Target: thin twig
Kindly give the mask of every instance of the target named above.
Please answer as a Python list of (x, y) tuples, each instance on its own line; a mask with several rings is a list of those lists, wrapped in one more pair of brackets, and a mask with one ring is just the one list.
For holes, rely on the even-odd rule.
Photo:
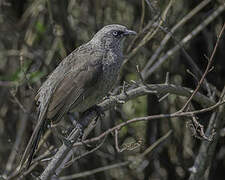
[[(220, 101), (214, 105), (207, 108), (202, 109), (188, 112), (182, 112), (178, 111), (174, 113), (170, 114), (162, 114), (149, 116), (137, 118), (132, 119), (125, 122), (119, 124), (109, 129), (103, 133), (98, 136), (84, 141), (83, 143), (89, 143), (93, 142), (98, 141), (104, 137), (105, 136), (111, 133), (117, 129), (121, 129), (123, 127), (128, 125), (128, 124), (137, 122), (142, 121), (147, 121), (155, 119), (171, 118), (180, 117), (185, 117), (190, 116), (192, 117), (193, 115), (202, 113), (206, 112), (211, 111), (217, 108), (225, 103), (225, 100), (221, 102)], [(77, 143), (76, 143), (72, 146), (79, 146), (83, 144), (79, 142)]]
[[(130, 58), (134, 56), (141, 47), (142, 47), (154, 37), (158, 31), (160, 26), (166, 21), (165, 20), (167, 14), (170, 9), (171, 6), (173, 2), (174, 1), (170, 0), (169, 4), (167, 6), (163, 12), (161, 17), (159, 14), (157, 17), (157, 22), (156, 22), (153, 24), (152, 25), (153, 29), (149, 29), (151, 30), (142, 38), (141, 42), (139, 42), (135, 48), (130, 52), (128, 56), (124, 61), (122, 66), (124, 66)], [(147, 0), (146, 2), (148, 3)]]
[(118, 129), (115, 129), (115, 145), (117, 152), (124, 152), (122, 151), (126, 150), (126, 148), (122, 148), (122, 149), (119, 148), (118, 139)]
[(157, 57), (159, 57), (160, 54), (169, 40), (178, 28), (185, 24), (188, 20), (189, 20), (203, 8), (212, 0), (204, 0), (184, 17), (170, 30), (161, 42), (160, 46), (157, 49), (152, 56), (148, 62), (145, 66), (145, 67), (142, 72), (143, 77), (146, 79), (147, 76), (145, 75), (148, 70), (155, 61), (156, 61)]
[(166, 140), (172, 133), (172, 130), (169, 131), (164, 135), (161, 137), (148, 148), (141, 154), (141, 157), (145, 156), (150, 153), (151, 153), (153, 149), (154, 149), (160, 144)]
[[(29, 117), (29, 113), (25, 113), (23, 111), (22, 116), (20, 115), (21, 118), (19, 118), (20, 120), (17, 133), (16, 135), (16, 139), (11, 150), (11, 152), (8, 159), (6, 166), (5, 171), (3, 176), (7, 176), (10, 171), (11, 173), (12, 168), (14, 168), (15, 159), (16, 159), (18, 155), (19, 147), (20, 146), (23, 139), (24, 138), (22, 138), (26, 128), (28, 119)], [(29, 107), (29, 108), (28, 112), (31, 112), (32, 106), (31, 104)]]
[(213, 22), (213, 20), (221, 14), (225, 9), (225, 4), (224, 4), (220, 6), (212, 13), (212, 15), (207, 18), (200, 24), (190, 33), (185, 37), (182, 39), (180, 43), (171, 49), (167, 51), (165, 55), (159, 58), (156, 63), (147, 70), (143, 72), (144, 74), (144, 78), (145, 80), (147, 76), (148, 78), (156, 69), (160, 67), (161, 64), (176, 52), (183, 47), (183, 45), (190, 41), (192, 39), (206, 27), (209, 23)]
[(71, 161), (67, 162), (66, 166), (62, 169), (69, 167), (70, 166), (76, 161), (94, 152), (98, 150), (104, 143), (107, 137), (106, 135), (105, 137), (101, 143), (94, 148), (89, 151), (88, 151), (81, 155), (77, 157), (72, 159)]
[(141, 31), (144, 23), (145, 11), (145, 2), (146, 1), (142, 0), (141, 4), (142, 8), (141, 19), (140, 25), (139, 28), (140, 26), (139, 31)]
[(83, 177), (89, 176), (90, 175), (95, 174), (99, 172), (105, 171), (110, 169), (117, 168), (124, 166), (127, 166), (129, 163), (129, 161), (124, 161), (126, 162), (117, 163), (112, 165), (100, 167), (101, 168), (96, 168), (96, 169), (84, 172), (78, 173), (73, 175), (65, 176), (58, 179), (61, 180), (69, 180), (78, 178)]
[(185, 111), (185, 110), (192, 99), (199, 89), (205, 78), (209, 71), (211, 67), (211, 65), (213, 61), (213, 59), (215, 55), (217, 48), (219, 44), (220, 40), (225, 28), (225, 22), (220, 32), (215, 45), (213, 50), (212, 55), (211, 55), (206, 68), (205, 71), (202, 76), (196, 88), (192, 94), (183, 107), (180, 111), (182, 112)]
[[(138, 118), (131, 120), (130, 120), (119, 125), (106, 131), (102, 134), (99, 136), (82, 142), (78, 142), (74, 143), (74, 147), (78, 145), (88, 144), (90, 142), (94, 142), (100, 140), (104, 137), (110, 133), (125, 126), (130, 123), (154, 119), (167, 118), (179, 117), (184, 116), (189, 116), (193, 113), (200, 113), (212, 110), (214, 109), (224, 102), (220, 102), (220, 104), (216, 104), (207, 108), (196, 111), (191, 112), (187, 112), (178, 114), (179, 113), (167, 114), (163, 114), (146, 117)], [(126, 101), (132, 98), (134, 98), (141, 95), (141, 94), (145, 94), (151, 92), (153, 92), (148, 89), (153, 85), (149, 85), (147, 89), (145, 86), (144, 86), (136, 88), (132, 90), (127, 91), (127, 95), (121, 94), (117, 96), (114, 96), (117, 98), (114, 98), (106, 99), (103, 103), (99, 104), (99, 105), (103, 111), (115, 105), (119, 102), (115, 99), (123, 100), (127, 100)], [(40, 178), (43, 180), (47, 179), (52, 176), (57, 168), (63, 161), (67, 154), (71, 151), (71, 147), (69, 147), (64, 144), (62, 146), (56, 154), (52, 159), (52, 160), (48, 165), (44, 172), (42, 174)], [(84, 118), (90, 119), (94, 119), (97, 115), (96, 113), (92, 113), (88, 116)], [(79, 132), (76, 131), (70, 135), (73, 137), (78, 136), (75, 134)], [(199, 96), (199, 93), (194, 97), (201, 97), (201, 102), (203, 97), (204, 100), (204, 96)], [(210, 99), (208, 100), (210, 101), (205, 104), (213, 104), (215, 103), (210, 100)], [(170, 85), (163, 85), (164, 88), (165, 87), (173, 87)], [(159, 85), (156, 86), (152, 86), (156, 88), (163, 87)], [(185, 89), (182, 89), (181, 93), (183, 93)], [(163, 89), (164, 92), (167, 89)], [(139, 92), (138, 94), (138, 90), (142, 90)], [(74, 139), (73, 142), (75, 142)]]
[(206, 179), (205, 176), (205, 174), (208, 168), (210, 168), (210, 164), (214, 161), (213, 157), (215, 156), (215, 152), (218, 142), (220, 135), (219, 136), (219, 131), (224, 125), (224, 118), (225, 116), (224, 105), (218, 108), (218, 111), (216, 111), (212, 114), (210, 119), (209, 124), (206, 131), (207, 136), (211, 134), (210, 133), (213, 135), (212, 132), (215, 133), (213, 130), (215, 129), (216, 131), (216, 133), (214, 137), (213, 137), (213, 141), (209, 142), (210, 141), (202, 141), (199, 151), (195, 159), (195, 161), (192, 167), (188, 169), (192, 172), (191, 173), (189, 179), (190, 180), (202, 180)]
[(148, 154), (154, 149), (157, 147), (163, 142), (171, 135), (172, 131), (170, 129), (170, 131), (160, 138), (154, 143), (149, 147), (141, 154), (133, 158), (133, 160), (131, 160), (114, 164), (112, 165), (106, 166), (99, 168), (97, 168), (93, 170), (83, 172), (71, 175), (58, 178), (60, 179), (58, 180), (66, 180), (79, 178), (88, 176), (101, 172), (111, 169), (120, 167), (124, 166), (131, 165), (130, 168), (132, 168), (132, 164), (135, 164), (136, 166), (136, 161), (137, 159), (141, 159), (145, 157)]

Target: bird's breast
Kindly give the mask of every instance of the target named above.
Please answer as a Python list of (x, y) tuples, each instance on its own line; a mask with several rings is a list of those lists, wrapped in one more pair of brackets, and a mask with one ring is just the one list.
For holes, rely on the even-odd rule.
[(103, 64), (103, 76), (102, 87), (103, 85), (106, 91), (110, 91), (113, 87), (115, 83), (117, 80), (120, 69), (122, 62), (122, 56), (120, 56), (114, 53), (109, 53), (105, 62), (107, 62)]

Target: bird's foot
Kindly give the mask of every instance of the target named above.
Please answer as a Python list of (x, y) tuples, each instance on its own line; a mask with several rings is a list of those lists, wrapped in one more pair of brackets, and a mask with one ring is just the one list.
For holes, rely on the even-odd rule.
[(78, 141), (80, 141), (81, 140), (84, 133), (84, 128), (82, 124), (73, 117), (77, 116), (73, 113), (68, 112), (70, 113), (68, 113), (69, 118), (71, 121), (74, 127), (74, 129), (78, 129), (79, 133)]
[(75, 142), (80, 142), (82, 141), (83, 133), (84, 135), (84, 130), (83, 126), (79, 123), (77, 121), (76, 125), (71, 132), (74, 131), (73, 133), (76, 133), (76, 131), (79, 131), (77, 132), (79, 134), (74, 136), (78, 137), (74, 139), (73, 137), (72, 140), (70, 136), (71, 134), (66, 138), (65, 137), (61, 137), (64, 144), (69, 147), (72, 147)]
[(72, 148), (74, 142), (72, 141), (74, 140), (70, 140), (62, 136), (61, 139), (61, 140), (63, 143), (64, 144), (68, 147)]
[(75, 117), (79, 117), (78, 116), (75, 112), (68, 112), (67, 114), (74, 127), (76, 127), (78, 121), (77, 121)]
[(105, 112), (104, 111), (100, 106), (96, 105), (95, 105), (90, 109), (93, 110), (97, 113), (97, 119), (98, 117), (103, 118), (105, 116)]
[(78, 140), (79, 142), (82, 141), (82, 138), (84, 134), (84, 128), (82, 124), (78, 122), (77, 121), (76, 128), (77, 129), (79, 130), (79, 135)]
[(111, 99), (109, 100), (116, 101), (117, 104), (124, 104), (126, 102), (122, 100), (121, 100), (116, 96), (110, 96), (109, 98)]

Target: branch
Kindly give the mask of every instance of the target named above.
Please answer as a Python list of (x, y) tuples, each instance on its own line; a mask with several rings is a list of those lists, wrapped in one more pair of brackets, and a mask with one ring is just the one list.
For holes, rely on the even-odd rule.
[[(141, 39), (141, 43), (140, 41), (135, 48), (130, 52), (128, 56), (123, 62), (123, 63), (122, 67), (128, 62), (130, 58), (134, 56), (138, 51), (138, 50), (151, 40), (156, 34), (160, 28), (161, 25), (165, 22), (166, 16), (173, 2), (173, 1), (170, 0), (170, 1), (164, 10), (162, 14), (162, 16), (158, 15), (156, 15), (156, 22), (151, 24), (153, 29), (149, 29), (149, 33), (148, 31), (147, 34)], [(148, 26), (149, 25), (145, 26), (148, 27)], [(128, 49), (130, 49), (129, 47)]]
[[(175, 94), (180, 96), (189, 97), (193, 91), (190, 89), (183, 87), (170, 84), (147, 84), (139, 86), (138, 84), (133, 84), (133, 88), (132, 86), (127, 92), (123, 92), (113, 98), (106, 99), (105, 101), (100, 104), (101, 107), (103, 111), (110, 109), (110, 108), (115, 106), (121, 102), (125, 102), (131, 99), (151, 93), (156, 94), (162, 94), (166, 93)], [(62, 162), (64, 158), (71, 149), (71, 147), (64, 144), (59, 148), (59, 149), (55, 156), (53, 157), (52, 162), (49, 163), (48, 168), (45, 169), (45, 173), (48, 172), (45, 177), (54, 173), (57, 168)], [(208, 107), (216, 104), (215, 103), (215, 102), (204, 95), (198, 92), (192, 99), (199, 103), (203, 107)], [(92, 111), (87, 113), (85, 117), (85, 114), (83, 118), (81, 121), (86, 123), (87, 125), (93, 119), (95, 119), (97, 115), (95, 111)], [(76, 142), (76, 139), (79, 133), (79, 130), (74, 130), (71, 134), (70, 138), (66, 139), (70, 142)]]
[(172, 133), (171, 129), (170, 131), (165, 134), (165, 135), (160, 138), (143, 152), (143, 153), (137, 156), (131, 157), (130, 158), (128, 161), (117, 163), (112, 165), (106, 166), (92, 170), (79, 173), (62, 177), (59, 178), (59, 180), (66, 180), (75, 179), (77, 178), (89, 176), (97, 173), (102, 172), (107, 170), (124, 166), (128, 166), (128, 164), (131, 169), (137, 168), (135, 167), (140, 166), (141, 162), (143, 162), (144, 157), (151, 152), (161, 144), (167, 140)]
[[(217, 39), (216, 44), (214, 48), (211, 56), (208, 62), (206, 69), (201, 78), (196, 88), (190, 97), (185, 104), (181, 110), (182, 111), (184, 111), (187, 107), (190, 102), (199, 89), (204, 80), (206, 76), (210, 70), (212, 62), (214, 57), (219, 43), (222, 35), (224, 31), (225, 27), (225, 22), (221, 30)], [(225, 8), (225, 3), (224, 6)]]
[(192, 117), (193, 115), (202, 113), (206, 112), (211, 111), (217, 108), (225, 103), (225, 100), (221, 101), (220, 101), (214, 105), (207, 108), (202, 109), (188, 112), (182, 112), (178, 111), (174, 113), (170, 114), (162, 114), (149, 116), (137, 118), (132, 119), (125, 122), (121, 123), (117, 125), (112, 128), (109, 129), (103, 133), (96, 137), (83, 141), (83, 143), (80, 142), (76, 143), (73, 145), (74, 147), (82, 145), (84, 143), (89, 143), (93, 142), (98, 141), (107, 135), (113, 132), (117, 129), (121, 129), (123, 127), (128, 125), (128, 124), (137, 122), (142, 121), (147, 121), (155, 119), (171, 118), (180, 117), (185, 117), (189, 116)]
[(145, 79), (151, 75), (157, 68), (171, 56), (181, 48), (181, 47), (192, 39), (200, 32), (210, 23), (217, 17), (225, 10), (225, 4), (221, 4), (212, 14), (212, 15), (207, 18), (200, 24), (190, 33), (185, 37), (181, 40), (180, 44), (177, 45), (173, 48), (166, 52), (166, 54), (157, 60), (157, 62), (147, 70), (144, 71), (147, 72), (143, 74), (143, 76)]
[[(28, 105), (29, 109), (24, 111), (24, 108), (23, 111), (22, 109), (23, 113), (20, 113), (20, 120), (18, 130), (16, 135), (16, 139), (11, 150), (11, 152), (9, 156), (3, 176), (7, 177), (8, 174), (12, 172), (12, 170), (14, 167), (15, 159), (17, 158), (18, 154), (19, 147), (23, 141), (23, 138), (22, 138), (25, 131), (27, 124), (28, 126), (29, 115), (31, 111), (32, 107), (32, 105)], [(28, 100), (26, 99), (23, 101), (28, 102)]]
[(216, 129), (216, 134), (213, 138), (213, 141), (209, 142), (210, 141), (202, 141), (199, 151), (195, 159), (195, 161), (192, 167), (188, 169), (192, 172), (191, 173), (189, 179), (190, 180), (200, 180), (207, 179), (209, 178), (205, 178), (205, 173), (210, 166), (213, 160), (213, 158), (215, 154), (215, 149), (218, 142), (220, 136), (219, 133), (220, 132), (219, 130), (223, 127), (224, 123), (225, 112), (224, 109), (224, 104), (222, 107), (221, 105), (218, 111), (219, 112), (214, 112), (211, 117), (209, 123), (206, 133), (207, 134), (211, 133), (214, 130), (212, 129)]
[(151, 66), (156, 60), (159, 56), (162, 51), (169, 40), (178, 28), (182, 26), (196, 14), (210, 2), (212, 0), (204, 0), (190, 12), (177, 23), (167, 34), (161, 42), (160, 45), (148, 61), (148, 62), (145, 66), (142, 72), (142, 76), (146, 78), (145, 74)]
[[(121, 101), (125, 102), (131, 99), (133, 99), (139, 96), (145, 95), (151, 93), (157, 94), (158, 92), (159, 94), (166, 93), (175, 94), (188, 97), (193, 92), (190, 89), (178, 86), (172, 85), (160, 84), (156, 84), (154, 85), (146, 85), (148, 86), (143, 85), (140, 87), (134, 87), (129, 90), (125, 93), (121, 93), (120, 95), (115, 96), (115, 98), (110, 98), (105, 100), (103, 103), (99, 104), (99, 105), (104, 111), (116, 105)], [(77, 143), (77, 137), (78, 139), (80, 132), (76, 127), (67, 139), (66, 143), (63, 144), (59, 149), (40, 177), (42, 180), (47, 179), (52, 176), (63, 161), (66, 156), (71, 150), (74, 142), (76, 142), (74, 146), (80, 145), (84, 144), (80, 142), (78, 142)], [(199, 93), (198, 93), (192, 98), (195, 100), (199, 103), (204, 107), (208, 107), (214, 105), (213, 108), (214, 107), (219, 105), (207, 97)], [(128, 122), (126, 122), (117, 127), (119, 129), (123, 126), (127, 125), (127, 123), (130, 123), (138, 121), (154, 119), (155, 118), (176, 117), (185, 115), (186, 116), (191, 114), (179, 114), (181, 115), (176, 114), (172, 115), (168, 114), (169, 115), (161, 115), (150, 117), (145, 117), (141, 119), (139, 118), (135, 120), (131, 120)], [(89, 124), (89, 122), (97, 117), (97, 113), (95, 111), (91, 111), (86, 114), (81, 121), (82, 122), (88, 122), (85, 124)], [(105, 134), (98, 138), (84, 141), (85, 144), (92, 141), (96, 141), (102, 138), (111, 132), (115, 130), (115, 128), (105, 132)], [(189, 113), (193, 113), (195, 112), (191, 112)], [(219, 102), (222, 103), (224, 102)]]
[[(207, 142), (203, 141), (200, 148), (199, 152), (195, 160), (193, 167), (190, 168), (191, 174), (189, 178), (189, 180), (197, 180), (206, 179), (205, 174), (206, 170), (210, 165), (212, 161), (212, 157), (215, 152), (215, 148), (217, 144), (219, 138), (219, 134), (217, 133), (214, 139), (212, 143)], [(197, 92), (201, 85), (208, 72), (210, 71), (210, 67), (211, 65), (220, 40), (225, 28), (225, 22), (221, 30), (217, 39), (216, 45), (215, 45), (211, 56), (208, 62), (207, 68), (206, 69), (198, 85), (192, 95), (181, 110), (182, 111), (185, 109), (190, 102), (192, 98)], [(207, 130), (208, 135), (215, 127), (217, 130), (218, 133), (220, 129), (223, 125), (224, 117), (224, 106), (221, 106), (218, 112), (214, 112), (211, 117), (210, 120)], [(221, 94), (219, 101), (223, 101), (224, 98), (225, 88), (224, 88)]]
[(122, 162), (111, 165), (98, 168), (97, 168), (93, 170), (83, 172), (72, 175), (66, 176), (59, 178), (59, 180), (66, 180), (77, 179), (77, 178), (89, 176), (93, 174), (97, 174), (96, 173), (108, 170), (115, 168), (118, 168), (123, 166), (127, 166), (129, 163), (129, 161), (124, 161), (126, 162)]
[(78, 141), (78, 139), (80, 135), (80, 131), (78, 127), (75, 127), (72, 131), (67, 139), (65, 140), (68, 140), (64, 143), (63, 144), (58, 151), (54, 156), (48, 165), (45, 169), (43, 173), (41, 174), (40, 179), (42, 180), (46, 180), (50, 179), (50, 177), (54, 174), (56, 170), (61, 164), (66, 156), (70, 151), (72, 148), (73, 141), (74, 142)]

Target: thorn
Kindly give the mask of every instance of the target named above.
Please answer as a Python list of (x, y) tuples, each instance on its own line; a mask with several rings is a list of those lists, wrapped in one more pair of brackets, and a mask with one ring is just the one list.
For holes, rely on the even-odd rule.
[(166, 77), (165, 84), (168, 85), (169, 85), (169, 72), (166, 73)]
[(126, 81), (123, 81), (122, 94), (126, 95), (127, 97), (128, 95), (125, 89), (126, 85)]
[(205, 57), (208, 62), (210, 58), (205, 54), (204, 53), (204, 57)]
[(198, 82), (199, 81), (196, 75), (193, 73), (188, 69), (186, 70), (188, 74), (189, 74)]
[(143, 84), (145, 85), (144, 78), (143, 78), (138, 65), (136, 65), (137, 72), (142, 83)]
[(170, 95), (170, 93), (168, 93), (166, 94), (159, 99), (158, 101), (161, 102), (162, 101)]
[(208, 71), (208, 73), (212, 71), (214, 68), (214, 66), (212, 66)]

